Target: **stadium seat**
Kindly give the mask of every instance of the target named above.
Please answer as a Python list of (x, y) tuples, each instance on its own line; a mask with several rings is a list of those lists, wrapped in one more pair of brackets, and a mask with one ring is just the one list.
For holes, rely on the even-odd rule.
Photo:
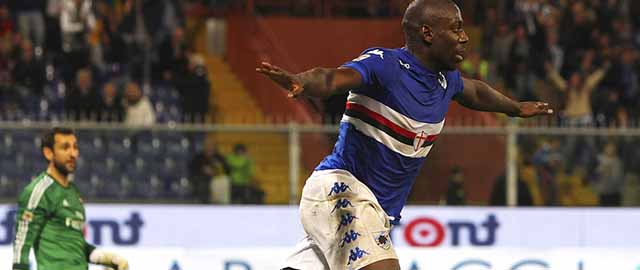
[(177, 160), (184, 160), (188, 159), (191, 154), (190, 141), (185, 136), (180, 138), (175, 138), (166, 141), (166, 149), (165, 153), (167, 157), (173, 158)]
[(7, 175), (0, 173), (0, 198), (11, 199), (9, 198), (17, 197), (19, 192), (17, 189), (16, 181)]
[(199, 132), (195, 133), (189, 134), (189, 139), (191, 143), (193, 153), (197, 153), (203, 151), (204, 149), (204, 145), (206, 138), (207, 134), (203, 132)]
[(122, 171), (120, 162), (111, 157), (107, 157), (107, 158), (99, 160), (95, 160), (91, 165), (92, 171), (103, 179), (117, 179), (122, 175)]
[(163, 152), (163, 145), (160, 140), (160, 139), (153, 135), (147, 136), (139, 136), (137, 140), (136, 147), (136, 152), (138, 156), (146, 160), (152, 159), (156, 159), (162, 156)]
[(16, 150), (16, 147), (13, 138), (10, 133), (5, 133), (4, 136), (0, 137), (0, 159), (10, 158), (10, 159), (14, 158), (12, 156)]
[(162, 196), (162, 182), (160, 178), (156, 175), (152, 173), (147, 173), (142, 175), (141, 175), (135, 180), (132, 179), (134, 188), (134, 193), (133, 193), (136, 197), (136, 199), (142, 198), (147, 199), (160, 199)]
[(168, 197), (172, 199), (185, 199), (190, 197), (191, 195), (191, 188), (189, 180), (185, 177), (181, 177), (179, 178), (172, 179), (169, 181), (170, 185), (169, 186)]
[(78, 145), (80, 153), (80, 156), (82, 156), (89, 160), (94, 160), (99, 158), (104, 155), (105, 151), (105, 145), (103, 139), (99, 136), (92, 135), (86, 134), (79, 134), (78, 136), (79, 138)]
[(108, 145), (108, 154), (112, 157), (117, 160), (122, 160), (127, 159), (132, 156), (132, 142), (130, 138), (126, 136), (116, 135), (110, 139)]

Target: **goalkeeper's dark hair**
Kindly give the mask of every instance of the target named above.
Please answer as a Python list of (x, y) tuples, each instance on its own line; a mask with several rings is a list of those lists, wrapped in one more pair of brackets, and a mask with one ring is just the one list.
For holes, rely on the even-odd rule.
[(46, 147), (52, 149), (53, 149), (55, 142), (55, 135), (57, 134), (70, 135), (75, 135), (75, 133), (72, 129), (64, 127), (53, 127), (52, 129), (48, 130), (42, 135), (41, 142), (41, 150), (45, 148)]

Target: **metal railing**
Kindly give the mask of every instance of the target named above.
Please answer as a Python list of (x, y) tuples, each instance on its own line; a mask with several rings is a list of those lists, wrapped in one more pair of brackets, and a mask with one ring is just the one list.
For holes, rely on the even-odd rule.
[[(289, 204), (295, 204), (299, 201), (300, 172), (302, 156), (301, 137), (307, 134), (321, 133), (326, 134), (336, 134), (339, 126), (331, 125), (297, 124), (298, 123), (280, 124), (248, 125), (187, 124), (174, 123), (160, 124), (149, 126), (128, 126), (120, 124), (110, 123), (68, 122), (0, 122), (0, 136), (5, 131), (28, 130), (37, 131), (56, 126), (68, 126), (80, 131), (84, 130), (91, 131), (130, 131), (177, 132), (222, 133), (226, 132), (247, 133), (280, 133), (288, 139), (288, 181), (289, 185), (288, 200)], [(566, 136), (590, 136), (610, 138), (615, 137), (640, 137), (640, 128), (576, 128), (541, 126), (520, 126), (517, 121), (507, 121), (508, 125), (492, 126), (446, 126), (443, 132), (446, 135), (491, 135), (504, 136), (506, 140), (504, 152), (506, 157), (504, 167), (506, 171), (507, 185), (507, 205), (516, 206), (518, 200), (517, 196), (518, 158), (519, 153), (518, 138), (523, 135)]]

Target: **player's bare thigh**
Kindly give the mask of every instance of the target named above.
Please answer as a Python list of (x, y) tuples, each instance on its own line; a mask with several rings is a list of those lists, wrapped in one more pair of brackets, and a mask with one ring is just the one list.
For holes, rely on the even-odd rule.
[(399, 260), (395, 259), (386, 259), (384, 260), (378, 261), (369, 265), (365, 266), (366, 267), (359, 269), (362, 270), (400, 270)]

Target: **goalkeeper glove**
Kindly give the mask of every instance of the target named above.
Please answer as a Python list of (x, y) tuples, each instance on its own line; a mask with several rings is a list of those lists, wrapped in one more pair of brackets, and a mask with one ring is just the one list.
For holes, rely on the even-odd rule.
[(116, 254), (101, 250), (97, 249), (92, 251), (89, 258), (91, 263), (98, 264), (106, 266), (111, 267), (117, 270), (129, 270), (128, 262), (126, 259)]

